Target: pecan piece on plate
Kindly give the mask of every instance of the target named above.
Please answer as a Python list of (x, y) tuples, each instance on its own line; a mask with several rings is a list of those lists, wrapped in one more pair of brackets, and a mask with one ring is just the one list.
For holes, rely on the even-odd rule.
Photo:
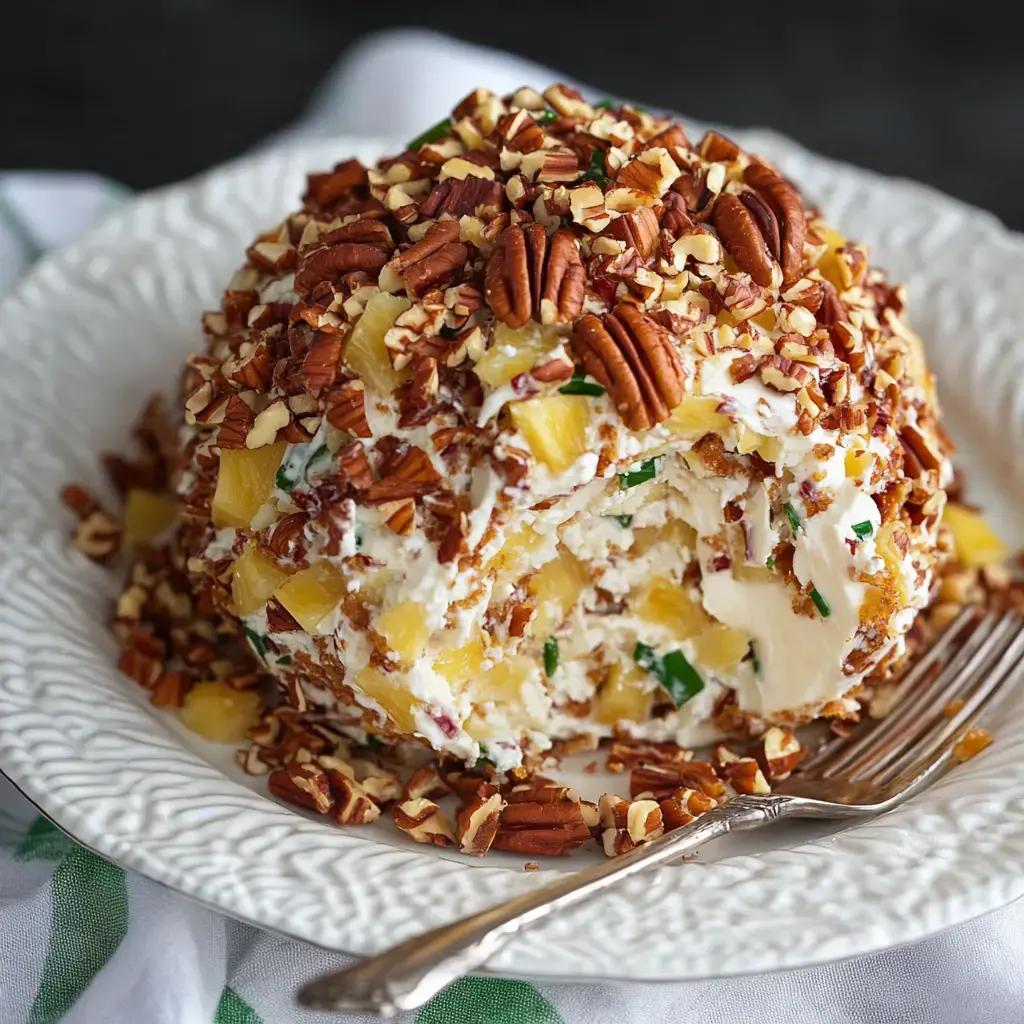
[(756, 162), (749, 165), (744, 172), (744, 180), (761, 195), (776, 215), (781, 231), (781, 250), (780, 261), (783, 273), (783, 287), (787, 288), (793, 285), (801, 276), (803, 261), (803, 251), (806, 234), (806, 222), (802, 203), (794, 188), (766, 164)]
[(495, 793), (488, 796), (482, 794), (476, 797), (460, 811), (457, 820), (457, 831), (461, 852), (476, 856), (484, 856), (491, 847), (498, 830), (501, 812), (505, 804), (500, 794)]
[(392, 807), (391, 814), (396, 826), (416, 842), (432, 844), (441, 847), (455, 845), (457, 840), (451, 826), (442, 813), (437, 803), (427, 798), (421, 797), (406, 800)]
[(573, 331), (572, 346), (584, 369), (607, 389), (626, 425), (633, 430), (647, 429), (666, 419), (682, 399), (683, 367), (669, 332), (648, 315), (630, 304), (620, 303), (613, 311), (600, 317), (590, 313), (579, 320)]
[(485, 297), (496, 318), (513, 328), (519, 327), (532, 317), (543, 324), (571, 322), (583, 309), (585, 273), (575, 236), (568, 228), (560, 228), (549, 239), (542, 224), (530, 224), (524, 228), (517, 225), (506, 228), (501, 234), (499, 245), (488, 262), (485, 280)]
[(772, 254), (759, 227), (757, 219), (740, 198), (729, 193), (720, 195), (714, 207), (713, 220), (721, 242), (740, 269), (749, 274), (755, 283), (763, 287), (771, 286), (773, 277), (773, 263)]

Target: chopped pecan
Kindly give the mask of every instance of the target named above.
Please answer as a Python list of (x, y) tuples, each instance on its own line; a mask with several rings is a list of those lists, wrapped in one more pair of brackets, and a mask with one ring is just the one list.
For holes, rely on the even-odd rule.
[(301, 631), (302, 627), (280, 602), (273, 597), (266, 605), (267, 628), (270, 633), (296, 632)]
[(693, 789), (716, 799), (724, 794), (724, 788), (716, 775), (713, 767), (708, 762), (689, 762), (681, 764), (642, 765), (632, 769), (630, 781), (630, 794), (633, 799), (644, 793), (652, 793), (654, 799), (663, 799), (679, 788)]
[(491, 256), (486, 272), (485, 297), (496, 318), (513, 327), (522, 326), (532, 316), (543, 324), (571, 322), (583, 309), (585, 273), (575, 238), (569, 229), (561, 228), (549, 239), (542, 224), (529, 224), (525, 229), (516, 225), (506, 228), (500, 237), (499, 246)]
[[(246, 440), (254, 424), (255, 417), (251, 408), (237, 395), (225, 396), (223, 403), (218, 402), (203, 412), (213, 413), (206, 422), (219, 424), (216, 435), (216, 443), (222, 449), (238, 449), (246, 447)], [(203, 421), (199, 415), (196, 420)]]
[(391, 814), (396, 825), (416, 842), (431, 844), (442, 847), (455, 845), (457, 840), (451, 826), (441, 812), (437, 804), (426, 798), (410, 798), (392, 807)]
[(368, 774), (361, 778), (360, 785), (365, 793), (379, 805), (390, 804), (403, 798), (403, 788), (399, 776), (394, 772), (380, 767), (367, 761), (366, 764), (370, 766)]
[(329, 423), (336, 428), (358, 438), (368, 438), (372, 436), (365, 410), (365, 386), (361, 380), (349, 380), (335, 387), (325, 396), (326, 414)]
[(293, 763), (284, 768), (270, 773), (268, 777), (268, 788), (273, 795), (289, 803), (314, 811), (319, 814), (326, 814), (334, 806), (335, 798), (326, 772), (317, 765), (310, 763)]
[(402, 389), (400, 397), (401, 414), (399, 424), (401, 428), (424, 425), (430, 419), (436, 408), (439, 389), (439, 379), (438, 362), (435, 357), (417, 356), (412, 361), (412, 377)]
[(405, 786), (403, 797), (408, 801), (422, 799), (437, 800), (449, 794), (449, 788), (433, 765), (427, 765), (419, 769), (410, 777)]
[(926, 470), (940, 470), (943, 461), (941, 451), (916, 424), (906, 424), (900, 434), (901, 442), (915, 455), (921, 466)]
[(378, 503), (378, 510), (388, 528), (393, 532), (401, 536), (409, 536), (415, 531), (415, 501), (410, 497)]
[(714, 224), (723, 245), (740, 269), (749, 274), (755, 283), (763, 287), (770, 287), (773, 279), (773, 262), (771, 253), (754, 216), (744, 203), (736, 196), (728, 193), (720, 196), (715, 204), (713, 214)]
[(599, 317), (589, 314), (581, 318), (574, 327), (572, 345), (585, 370), (607, 389), (626, 425), (633, 430), (646, 429), (666, 419), (682, 399), (683, 366), (670, 334), (648, 315), (629, 304), (621, 303), (611, 312)]
[(118, 668), (141, 685), (149, 688), (155, 685), (163, 673), (163, 661), (159, 658), (133, 647), (122, 651), (118, 661)]
[(658, 837), (663, 833), (662, 813), (658, 803), (652, 800), (625, 801), (613, 795), (605, 794), (599, 800), (601, 839), (605, 854), (610, 857), (617, 856)]
[(332, 821), (339, 825), (372, 823), (380, 817), (380, 808), (358, 782), (339, 771), (328, 768), (327, 773), (334, 802), (329, 812)]
[(672, 831), (689, 823), (701, 814), (718, 806), (715, 799), (693, 790), (684, 788), (676, 790), (673, 794), (659, 801), (665, 833)]
[(788, 777), (804, 755), (804, 749), (791, 729), (774, 726), (767, 730), (762, 738), (761, 744), (767, 777), (772, 780), (781, 780)]
[(117, 521), (107, 512), (100, 508), (95, 508), (81, 519), (76, 527), (73, 542), (76, 549), (91, 560), (101, 563), (105, 563), (117, 555), (121, 548), (123, 532)]
[(388, 263), (388, 268), (400, 276), (410, 294), (418, 296), (430, 289), (448, 284), (459, 269), (465, 264), (468, 257), (468, 248), (458, 240), (460, 231), (458, 221), (438, 221), (430, 226), (422, 239), (397, 255)]
[(790, 287), (802, 276), (803, 252), (806, 235), (806, 220), (802, 203), (794, 188), (765, 163), (753, 162), (744, 171), (744, 180), (764, 197), (776, 215), (781, 232), (781, 263), (784, 289)]
[(462, 178), (448, 177), (436, 183), (420, 208), (420, 215), (425, 218), (441, 217), (444, 213), (456, 218), (469, 215), (489, 219), (501, 211), (505, 202), (505, 195), (501, 182), (473, 175)]
[[(278, 400), (271, 403), (257, 415), (245, 439), (245, 448), (250, 449), (256, 449), (274, 443), (277, 439), (278, 431), (285, 429), (291, 421), (291, 412), (286, 402), (282, 400)], [(220, 443), (220, 434), (218, 434), (218, 443)]]
[(698, 146), (698, 151), (704, 159), (711, 162), (732, 161), (740, 154), (740, 147), (727, 137), (713, 130), (708, 130), (702, 138)]
[(722, 771), (737, 793), (749, 795), (754, 794), (769, 794), (771, 789), (756, 759), (748, 757), (725, 760), (722, 766)]
[(392, 241), (389, 231), (379, 220), (364, 218), (329, 232), (321, 238), (321, 245), (303, 254), (294, 281), (294, 289), (301, 297), (308, 298), (321, 282), (336, 282), (344, 275), (354, 271), (361, 271), (376, 275), (388, 261), (392, 250)]
[(591, 839), (591, 831), (582, 821), (566, 826), (507, 829), (503, 827), (499, 829), (492, 843), (494, 849), (529, 856), (565, 856)]
[(691, 752), (670, 741), (652, 742), (616, 741), (612, 744), (606, 760), (606, 769), (612, 772), (620, 772), (628, 768), (631, 769), (641, 764), (678, 765), (690, 762), (692, 758)]
[(304, 203), (311, 203), (319, 207), (328, 207), (350, 192), (367, 184), (367, 170), (358, 160), (352, 159), (336, 165), (333, 171), (324, 173), (312, 173), (307, 176), (307, 190), (303, 198)]
[(761, 378), (765, 384), (780, 391), (787, 392), (795, 392), (815, 384), (815, 377), (808, 369), (780, 355), (772, 355), (764, 357), (759, 367)]
[(501, 813), (505, 804), (500, 794), (494, 793), (490, 795), (478, 795), (461, 810), (457, 819), (457, 831), (461, 852), (476, 856), (482, 856), (486, 854), (493, 843), (499, 827)]
[(354, 441), (338, 450), (337, 459), (338, 468), (342, 477), (358, 491), (366, 491), (373, 483), (373, 473), (366, 450), (361, 443)]
[(644, 263), (649, 259), (657, 247), (659, 226), (658, 217), (650, 206), (642, 206), (612, 222), (606, 233), (623, 242), (629, 247), (633, 248)]
[(364, 500), (367, 504), (379, 504), (406, 498), (420, 497), (438, 489), (441, 479), (440, 475), (425, 452), (417, 447), (409, 447), (399, 458), (390, 473), (385, 478), (374, 483), (365, 491)]
[(337, 374), (341, 351), (342, 338), (334, 334), (318, 333), (314, 338), (302, 362), (300, 376), (304, 388), (312, 395), (316, 395), (333, 384)]

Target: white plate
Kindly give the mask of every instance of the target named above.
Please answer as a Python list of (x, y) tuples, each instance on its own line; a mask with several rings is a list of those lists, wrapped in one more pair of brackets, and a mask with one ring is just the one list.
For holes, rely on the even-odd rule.
[[(119, 448), (143, 396), (172, 380), (181, 360), (199, 340), (198, 314), (213, 304), (251, 237), (296, 204), (305, 172), (355, 153), (371, 160), (383, 145), (341, 139), (248, 160), (136, 201), (93, 233), (40, 264), (0, 310), (0, 768), (72, 835), (108, 857), (227, 912), (318, 944), (357, 953), (369, 952), (543, 882), (546, 872), (524, 873), (520, 859), (472, 860), (409, 844), (390, 828), (340, 830), (280, 806), (234, 769), (224, 751), (214, 753), (147, 705), (139, 688), (113, 670), (117, 647), (104, 626), (114, 581), (68, 548), (69, 519), (56, 500), (61, 484), (78, 479), (103, 490), (96, 457), (100, 449)], [(898, 812), (842, 832), (773, 831), (693, 864), (653, 871), (517, 940), (491, 964), (500, 973), (582, 978), (685, 979), (799, 966), (910, 941), (1004, 904), (1024, 892), (1024, 703), (1020, 702), (999, 721), (994, 747)], [(950, 429), (968, 448), (971, 484), (1012, 542), (1024, 489), (1024, 348), (1015, 344), (1024, 316), (1024, 244), (990, 217), (918, 185), (885, 179), (823, 160), (774, 135), (751, 133), (741, 141), (775, 159), (847, 232), (870, 243), (876, 259), (911, 284), (912, 308), (940, 377)]]

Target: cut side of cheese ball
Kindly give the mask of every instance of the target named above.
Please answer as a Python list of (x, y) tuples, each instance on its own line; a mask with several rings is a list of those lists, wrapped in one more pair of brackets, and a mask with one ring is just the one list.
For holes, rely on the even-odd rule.
[(484, 757), (506, 770), (564, 738), (626, 735), (688, 744), (826, 717), (853, 717), (874, 682), (898, 662), (916, 613), (926, 605), (938, 561), (937, 534), (951, 468), (920, 341), (906, 323), (904, 293), (868, 264), (867, 254), (812, 214), (782, 174), (715, 132), (692, 144), (681, 127), (630, 107), (592, 106), (569, 88), (499, 97), (479, 89), (408, 149), (367, 169), (353, 160), (310, 178), (302, 209), (253, 243), (217, 311), (205, 315), (206, 350), (185, 366), (180, 492), (188, 511), (187, 564), (194, 584), (233, 627), (243, 629), (290, 704), (393, 739), (417, 741), (468, 763)]

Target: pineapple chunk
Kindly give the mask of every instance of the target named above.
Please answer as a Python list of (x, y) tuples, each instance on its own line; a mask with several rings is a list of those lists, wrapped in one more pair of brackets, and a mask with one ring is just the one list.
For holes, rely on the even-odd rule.
[(645, 688), (647, 673), (634, 664), (627, 666), (617, 663), (612, 665), (608, 678), (596, 696), (593, 708), (594, 717), (601, 723), (610, 725), (622, 721), (644, 722), (648, 715), (653, 693)]
[(957, 557), (963, 564), (971, 568), (979, 568), (1002, 561), (1007, 556), (1007, 547), (980, 514), (962, 505), (950, 503), (946, 506), (942, 520), (952, 533)]
[(716, 411), (721, 400), (712, 396), (686, 396), (674, 410), (664, 424), (671, 433), (681, 437), (698, 438), (710, 432), (722, 434), (730, 427), (731, 421), (728, 415)]
[(462, 725), (463, 730), (473, 739), (480, 743), (488, 741), (493, 735), (493, 728), (488, 722), (485, 716), (475, 710)]
[(400, 314), (410, 307), (411, 303), (407, 298), (382, 292), (370, 299), (344, 347), (343, 358), (346, 364), (359, 375), (368, 390), (378, 394), (390, 394), (408, 377), (408, 373), (395, 371), (383, 338)]
[(328, 561), (320, 561), (288, 578), (273, 594), (308, 634), (316, 634), (318, 626), (337, 606), (342, 597), (348, 592), (346, 578)]
[(287, 572), (280, 568), (273, 560), (262, 554), (251, 543), (245, 549), (232, 566), (232, 594), (236, 612), (241, 616), (247, 616), (255, 613), (262, 608), (288, 576)]
[(845, 468), (846, 476), (850, 478), (864, 478), (870, 471), (875, 458), (874, 454), (866, 450), (857, 448), (852, 448), (847, 450), (845, 457)]
[(413, 733), (415, 728), (414, 710), (419, 704), (411, 694), (390, 678), (372, 667), (366, 666), (355, 677), (354, 686), (379, 704), (401, 732), (407, 734)]
[(516, 580), (534, 567), (538, 553), (545, 541), (544, 537), (529, 527), (524, 528), (508, 536), (500, 549), (486, 567), (490, 570), (494, 570), (500, 580)]
[(741, 454), (748, 454), (755, 451), (767, 462), (772, 463), (776, 462), (782, 453), (782, 442), (777, 438), (773, 438), (762, 435), (741, 425), (738, 429), (737, 452)]
[(514, 655), (498, 663), (477, 679), (473, 687), (473, 697), (477, 702), (489, 701), (499, 704), (521, 704), (520, 691), (523, 684), (536, 670), (536, 665), (529, 657)]
[(697, 661), (710, 669), (723, 673), (733, 671), (749, 652), (749, 639), (744, 632), (722, 623), (717, 622), (696, 637), (694, 642)]
[(588, 397), (554, 394), (545, 397), (510, 403), (509, 410), (515, 427), (523, 434), (532, 453), (554, 473), (562, 473), (588, 450), (587, 433), (591, 412)]
[(219, 528), (225, 527), (248, 528), (254, 516), (270, 495), (286, 446), (284, 441), (254, 449), (230, 449), (221, 451), (217, 483), (211, 509), (213, 524)]
[(403, 601), (385, 610), (378, 616), (375, 628), (377, 632), (383, 636), (390, 650), (395, 653), (406, 667), (411, 666), (422, 654), (430, 634), (423, 607), (413, 601)]
[[(908, 597), (903, 567), (904, 556), (900, 549), (895, 542), (893, 535), (896, 524), (891, 523), (881, 526), (875, 538), (876, 553), (882, 558), (886, 565), (885, 574), (895, 587), (901, 603), (905, 603)], [(882, 590), (889, 589), (884, 584)]]
[(441, 650), (434, 662), (434, 670), (445, 679), (454, 688), (461, 688), (466, 682), (481, 674), (485, 651), (484, 637), (480, 635), (460, 647)]
[(528, 372), (543, 355), (552, 351), (559, 345), (559, 336), (557, 332), (531, 322), (520, 328), (511, 328), (499, 321), (495, 329), (491, 346), (474, 366), (474, 371), (481, 380), (491, 388), (497, 388), (509, 383), (518, 374)]
[(663, 577), (655, 577), (640, 594), (635, 604), (635, 611), (640, 618), (667, 628), (675, 640), (682, 641), (703, 633), (711, 620), (699, 603), (695, 602), (681, 585)]
[(547, 637), (568, 614), (579, 599), (582, 592), (590, 581), (585, 566), (566, 550), (562, 549), (557, 557), (546, 563), (529, 581), (528, 590), (537, 600), (537, 611), (528, 628), (530, 635)]
[(148, 543), (174, 521), (177, 515), (177, 507), (173, 501), (149, 491), (132, 488), (127, 495), (123, 518), (123, 544), (129, 550), (134, 550)]
[(847, 239), (832, 228), (819, 224), (815, 224), (815, 231), (820, 235), (827, 245), (827, 249), (821, 257), (817, 266), (823, 277), (831, 283), (841, 294), (845, 289), (842, 274), (836, 252), (846, 244)]
[(696, 530), (684, 521), (680, 519), (673, 519), (661, 526), (640, 527), (634, 528), (634, 542), (631, 550), (639, 556), (647, 553), (655, 544), (666, 542), (678, 548), (694, 551), (696, 547), (697, 535)]
[(249, 728), (255, 724), (258, 718), (260, 706), (259, 694), (250, 690), (236, 690), (224, 681), (215, 680), (197, 683), (185, 696), (183, 705), (178, 713), (180, 720), (185, 727), (212, 742), (227, 743), (238, 743), (244, 739)]

